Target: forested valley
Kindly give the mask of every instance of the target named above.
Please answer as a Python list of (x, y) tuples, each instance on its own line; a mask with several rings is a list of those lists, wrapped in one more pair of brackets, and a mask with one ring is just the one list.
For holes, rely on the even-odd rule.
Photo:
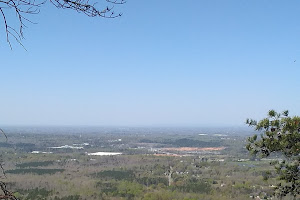
[[(253, 132), (221, 132), (217, 130), (206, 133), (198, 130), (183, 130), (179, 131), (164, 129), (143, 129), (117, 128), (94, 130), (56, 130), (52, 131), (40, 129), (29, 129), (25, 131), (21, 129), (7, 128), (8, 142), (3, 138), (0, 145), (5, 176), (4, 180), (10, 190), (15, 192), (15, 196), (21, 199), (75, 200), (84, 199), (124, 199), (165, 200), (178, 199), (193, 200), (200, 199), (204, 200), (225, 199), (270, 199), (273, 192), (274, 185), (279, 182), (272, 173), (273, 169), (270, 165), (270, 161), (280, 159), (279, 155), (267, 158), (251, 156), (245, 147), (248, 137)], [(288, 195), (285, 199), (292, 199)]]

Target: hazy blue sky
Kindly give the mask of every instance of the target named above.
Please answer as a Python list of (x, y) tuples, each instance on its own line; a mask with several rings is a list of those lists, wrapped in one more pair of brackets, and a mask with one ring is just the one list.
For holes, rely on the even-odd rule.
[(272, 0), (171, 0), (129, 0), (125, 5), (114, 8), (124, 14), (121, 18), (115, 19), (90, 18), (69, 10), (59, 10), (48, 4), (42, 8), (39, 15), (28, 17), (38, 25), (29, 24), (25, 32), (26, 40), (22, 41), (28, 51), (24, 50), (14, 41), (12, 52), (5, 40), (2, 20), (0, 32), (0, 124), (5, 125), (104, 125), (155, 126), (165, 125), (186, 126), (242, 125), (247, 117), (258, 118), (264, 117), (269, 109), (283, 110), (288, 109), (294, 114), (300, 114), (300, 0), (285, 1)]

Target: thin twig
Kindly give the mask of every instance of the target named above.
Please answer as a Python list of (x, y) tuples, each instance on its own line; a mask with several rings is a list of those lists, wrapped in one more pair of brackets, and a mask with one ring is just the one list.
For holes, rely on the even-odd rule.
[[(21, 42), (24, 38), (24, 29), (26, 28), (26, 24), (23, 22), (35, 23), (29, 20), (27, 16), (34, 14), (39, 14), (41, 6), (45, 4), (47, 0), (0, 0), (0, 11), (3, 21), (7, 42), (12, 50), (12, 46), (10, 41), (10, 37), (15, 38), (20, 45), (24, 47)], [(105, 1), (112, 6), (108, 6), (104, 9), (99, 9), (96, 7), (96, 3), (90, 3), (89, 0), (49, 0), (52, 4), (58, 8), (66, 9), (70, 9), (80, 13), (82, 13), (90, 17), (115, 18), (120, 17), (123, 13), (115, 13), (113, 5), (119, 5), (127, 2), (124, 0), (100, 0)], [(14, 11), (19, 22), (19, 27), (11, 27), (8, 22), (6, 14), (10, 10)]]

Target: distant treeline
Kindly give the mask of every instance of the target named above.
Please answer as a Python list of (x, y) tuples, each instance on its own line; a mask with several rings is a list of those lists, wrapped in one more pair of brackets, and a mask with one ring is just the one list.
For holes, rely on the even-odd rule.
[[(166, 177), (144, 177), (136, 176), (133, 171), (129, 170), (121, 171), (109, 170), (105, 170), (107, 171), (104, 171), (93, 174), (94, 177), (100, 178), (103, 180), (111, 180), (109, 179), (119, 180), (134, 181), (138, 183), (146, 186), (151, 185), (157, 185), (160, 183), (167, 186), (168, 185), (168, 181)], [(98, 185), (99, 186), (104, 183), (99, 182)]]
[(131, 170), (121, 171), (109, 170), (105, 170), (107, 171), (103, 171), (95, 173), (92, 175), (93, 177), (102, 178), (110, 179), (121, 180), (129, 180), (131, 181), (135, 178), (135, 174)]
[(54, 174), (58, 172), (62, 172), (65, 170), (63, 169), (46, 169), (30, 168), (20, 168), (22, 169), (7, 170), (6, 173), (17, 174), (28, 174), (28, 173), (40, 175), (47, 174)]
[(55, 162), (51, 161), (38, 161), (36, 162), (25, 162), (27, 163), (16, 164), (16, 167), (23, 168), (34, 167), (38, 167), (42, 166), (42, 167), (51, 165)]
[(9, 148), (15, 148), (20, 149), (27, 152), (33, 151), (36, 147), (36, 145), (32, 143), (19, 143), (13, 144), (4, 142), (0, 142), (0, 147)]
[(54, 200), (77, 200), (81, 199), (80, 196), (81, 195), (72, 195), (68, 196), (60, 198), (56, 196), (55, 196)]
[(215, 147), (222, 146), (220, 141), (216, 140), (206, 141), (195, 140), (186, 138), (181, 138), (183, 139), (169, 140), (164, 140), (160, 142), (153, 140), (148, 139), (144, 139), (140, 140), (140, 142), (145, 143), (156, 143), (169, 144), (178, 147)]

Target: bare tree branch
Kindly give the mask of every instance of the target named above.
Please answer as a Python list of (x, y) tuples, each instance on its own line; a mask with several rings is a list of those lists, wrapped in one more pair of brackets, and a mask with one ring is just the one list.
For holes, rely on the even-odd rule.
[(8, 138), (7, 137), (7, 136), (4, 131), (0, 128), (0, 132), (6, 137), (6, 142)]
[[(26, 27), (25, 22), (34, 23), (27, 18), (27, 17), (34, 14), (38, 14), (40, 11), (40, 7), (45, 4), (47, 0), (0, 0), (0, 11), (2, 18), (6, 35), (6, 39), (11, 49), (12, 47), (10, 40), (11, 37), (15, 39), (18, 43), (24, 47), (21, 42), (24, 37), (23, 31)], [(115, 5), (125, 4), (125, 0), (104, 0), (110, 5), (101, 10), (96, 7), (96, 3), (90, 3), (89, 0), (49, 0), (55, 7), (65, 9), (70, 9), (86, 15), (90, 17), (114, 18), (119, 17), (123, 14), (121, 13), (115, 13), (113, 9)], [(19, 23), (18, 27), (13, 27), (8, 24), (10, 24), (6, 14), (9, 12), (14, 12)], [(0, 26), (1, 29), (1, 23)]]
[[(6, 189), (6, 184), (2, 181), (0, 181), (0, 191), (2, 191), (2, 194), (0, 194), (0, 200), (17, 200), (19, 199), (15, 197), (13, 193)], [(4, 176), (5, 178), (6, 176), (6, 175), (2, 164), (0, 161), (0, 168)], [(6, 137), (6, 142), (7, 140), (7, 136), (4, 131), (0, 128), (0, 132)]]
[(0, 181), (0, 188), (3, 193), (3, 195), (0, 195), (0, 200), (20, 200), (14, 196), (12, 192), (8, 191), (6, 188), (6, 184), (4, 182)]

